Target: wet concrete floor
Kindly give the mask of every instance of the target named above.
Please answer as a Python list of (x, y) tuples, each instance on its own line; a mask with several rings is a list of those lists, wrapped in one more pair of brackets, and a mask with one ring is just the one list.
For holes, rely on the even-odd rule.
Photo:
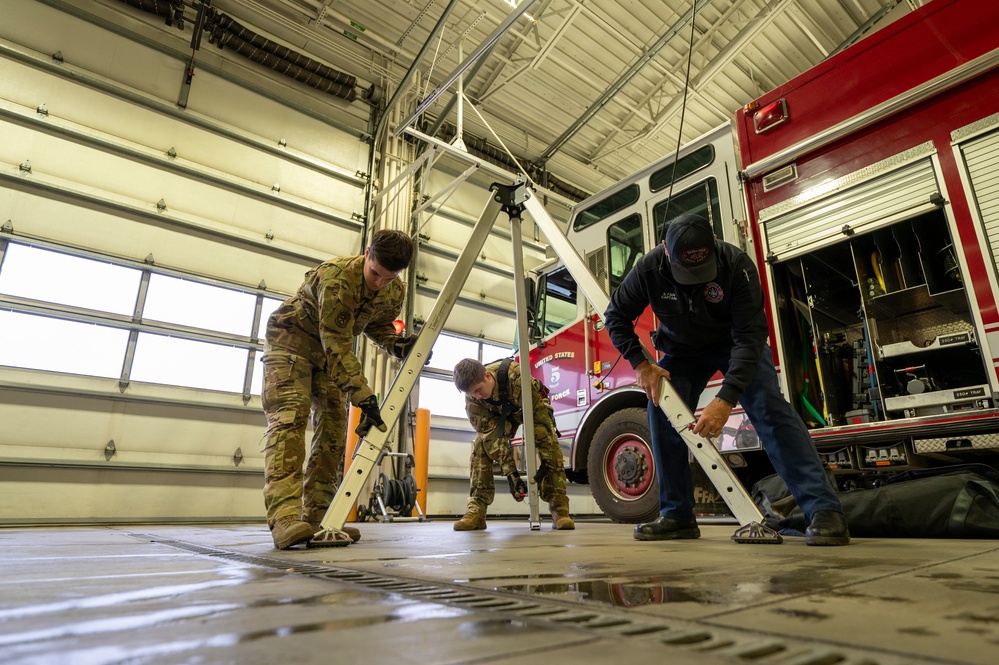
[(631, 538), (631, 527), (603, 521), (581, 522), (571, 532), (532, 531), (525, 521), (491, 521), (485, 532), (454, 532), (448, 519), (418, 523), (361, 523), (362, 541), (345, 548), (274, 550), (265, 525), (129, 526), (0, 529), (0, 664), (48, 665), (399, 663), (451, 664), (668, 662), (803, 665), (934, 663), (996, 663), (999, 644), (999, 541), (965, 540), (857, 539), (846, 548), (807, 548), (801, 539), (787, 538), (782, 545), (741, 545), (729, 540), (735, 526), (708, 523), (697, 541), (639, 542)]

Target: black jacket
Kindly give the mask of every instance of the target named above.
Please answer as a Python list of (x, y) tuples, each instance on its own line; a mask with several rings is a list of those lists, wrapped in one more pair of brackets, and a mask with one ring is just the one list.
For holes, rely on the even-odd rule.
[(716, 240), (717, 272), (716, 279), (703, 286), (684, 286), (674, 281), (663, 246), (658, 246), (640, 259), (613, 294), (605, 316), (606, 328), (613, 344), (634, 367), (646, 359), (633, 323), (650, 304), (659, 323), (656, 336), (656, 348), (671, 357), (695, 357), (701, 353), (718, 353), (731, 349), (731, 361), (717, 396), (734, 405), (754, 375), (768, 336), (768, 327), (763, 306), (763, 293), (757, 269), (747, 254), (731, 244)]

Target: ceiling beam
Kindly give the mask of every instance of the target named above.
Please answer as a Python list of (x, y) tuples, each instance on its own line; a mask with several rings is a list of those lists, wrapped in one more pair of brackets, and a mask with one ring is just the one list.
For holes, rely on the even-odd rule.
[[(478, 87), (475, 93), (470, 96), (483, 101), (494, 92), (493, 85), (501, 74), (507, 63), (512, 60), (523, 41), (518, 39), (511, 42), (503, 55), (506, 60), (501, 60)], [(554, 45), (561, 36), (566, 23), (571, 22), (571, 17), (563, 22), (544, 46), (539, 50), (539, 55)], [(558, 14), (558, 12), (546, 12), (552, 0), (543, 0), (537, 9), (536, 25), (549, 16)], [(577, 4), (573, 9), (572, 16), (579, 9)], [(508, 78), (501, 85), (508, 83), (512, 79)]]
[(552, 157), (569, 140), (627, 83), (673, 39), (688, 22), (693, 20), (694, 16), (705, 8), (713, 0), (697, 0), (694, 6), (690, 9), (661, 36), (654, 45), (632, 64), (626, 72), (600, 95), (583, 114), (579, 117), (553, 142), (544, 150), (536, 162), (542, 164)]
[[(619, 133), (625, 129), (637, 113), (637, 109), (644, 108), (654, 97), (666, 94), (663, 89), (669, 80), (682, 91), (684, 80), (680, 75), (681, 67), (687, 63), (683, 60), (678, 60), (672, 67), (668, 67), (660, 81), (639, 103), (636, 110), (630, 113), (614, 126), (607, 133), (595, 149), (591, 151), (586, 161), (592, 163), (600, 159), (610, 143)], [(730, 5), (714, 24), (710, 25), (708, 29), (698, 37), (692, 53), (700, 53), (703, 48), (718, 31), (720, 27), (729, 23), (733, 15), (743, 7), (747, 0), (739, 0)], [(649, 113), (650, 123), (655, 117), (656, 113)], [(699, 90), (694, 94), (704, 99)], [(719, 109), (719, 114), (724, 116), (726, 111)]]
[[(755, 17), (748, 22), (734, 39), (724, 48), (704, 67), (700, 70), (690, 86), (691, 90), (698, 91), (708, 84), (724, 67), (735, 60), (755, 37), (759, 35), (793, 0), (779, 0), (775, 3), (766, 5)], [(638, 141), (649, 139), (661, 130), (683, 106), (684, 100), (683, 95), (677, 95), (654, 117), (645, 130), (626, 142), (618, 145), (602, 157), (631, 145)]]

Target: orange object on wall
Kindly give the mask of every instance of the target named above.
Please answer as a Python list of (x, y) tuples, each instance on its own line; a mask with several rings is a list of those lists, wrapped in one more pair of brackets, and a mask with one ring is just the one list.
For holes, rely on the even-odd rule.
[(416, 412), (416, 423), (414, 447), (414, 480), (418, 489), (417, 502), (423, 514), (427, 515), (427, 508), (426, 504), (428, 489), (430, 425), (430, 410), (419, 407)]
[[(347, 473), (351, 465), (355, 449), (359, 438), (355, 432), (355, 430), (359, 423), (361, 412), (357, 407), (351, 406), (348, 413), (347, 434), (345, 445), (344, 464), (344, 478), (347, 478)], [(348, 516), (347, 522), (357, 522), (357, 504), (356, 500)]]

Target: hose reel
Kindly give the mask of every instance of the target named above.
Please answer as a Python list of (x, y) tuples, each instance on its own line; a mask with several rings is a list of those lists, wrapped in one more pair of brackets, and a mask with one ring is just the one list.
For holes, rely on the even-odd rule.
[(382, 500), (386, 507), (396, 511), (403, 515), (409, 515), (415, 506), (417, 489), (412, 475), (408, 475), (403, 479), (389, 479), (383, 472), (379, 477), (378, 483), (382, 494)]
[[(406, 453), (382, 453), (379, 458), (379, 464), (385, 456), (405, 458), (405, 476), (399, 479), (389, 478), (387, 474), (380, 473), (374, 485), (368, 505), (359, 505), (357, 513), (359, 521), (363, 522), (369, 519), (385, 521), (416, 519), (423, 522), (425, 518), (417, 500), (418, 490), (412, 471), (415, 466), (413, 455)], [(412, 517), (414, 509), (418, 512), (419, 518)]]

